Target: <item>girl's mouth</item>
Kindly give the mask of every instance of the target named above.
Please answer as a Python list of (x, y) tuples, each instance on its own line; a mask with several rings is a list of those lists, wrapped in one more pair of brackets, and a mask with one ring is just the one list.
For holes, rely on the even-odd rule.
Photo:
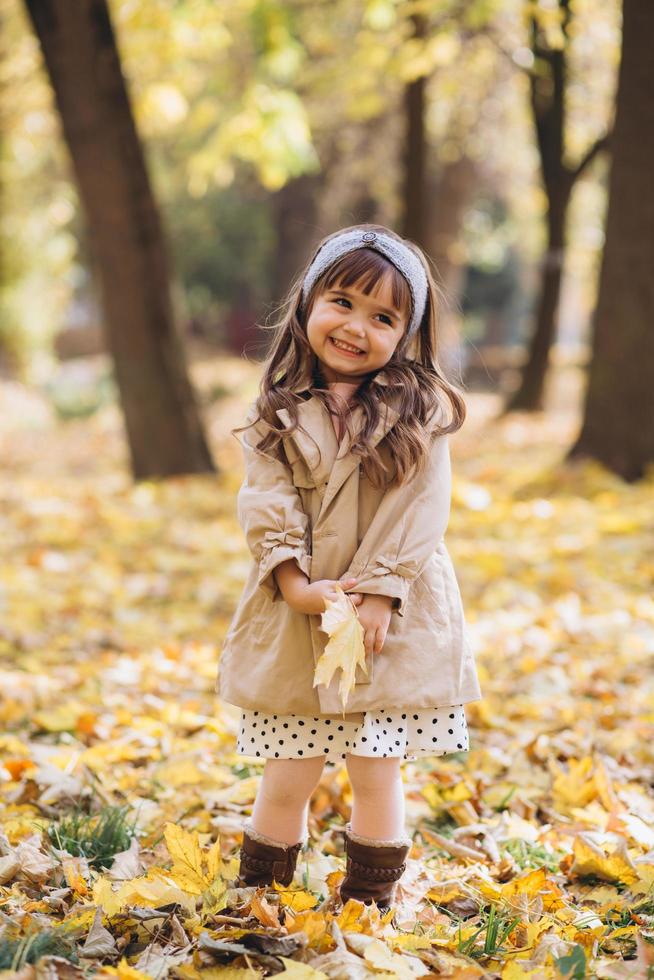
[(365, 354), (365, 351), (356, 351), (340, 346), (341, 342), (337, 342), (334, 337), (330, 337), (329, 339), (333, 347), (341, 354), (348, 357), (356, 358)]

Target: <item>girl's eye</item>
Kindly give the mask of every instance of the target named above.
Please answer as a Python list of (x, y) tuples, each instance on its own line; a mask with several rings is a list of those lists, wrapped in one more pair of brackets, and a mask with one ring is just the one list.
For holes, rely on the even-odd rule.
[[(347, 304), (349, 309), (351, 305), (350, 301), (343, 297), (337, 297), (332, 301), (335, 303), (340, 303), (342, 302)], [(379, 316), (384, 318), (383, 322), (384, 322), (390, 326), (392, 326), (392, 321), (390, 317), (386, 314), (380, 313)]]

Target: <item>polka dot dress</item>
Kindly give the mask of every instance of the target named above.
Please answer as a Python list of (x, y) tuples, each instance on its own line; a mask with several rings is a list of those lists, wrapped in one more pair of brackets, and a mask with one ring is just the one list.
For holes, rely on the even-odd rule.
[(397, 709), (367, 711), (353, 715), (311, 716), (292, 714), (272, 714), (268, 712), (243, 709), (237, 739), (237, 753), (244, 755), (268, 758), (298, 758), (320, 756), (335, 761), (343, 760), (348, 753), (368, 757), (398, 757), (410, 761), (425, 755), (440, 755), (469, 749), (469, 738), (463, 705), (401, 711)]

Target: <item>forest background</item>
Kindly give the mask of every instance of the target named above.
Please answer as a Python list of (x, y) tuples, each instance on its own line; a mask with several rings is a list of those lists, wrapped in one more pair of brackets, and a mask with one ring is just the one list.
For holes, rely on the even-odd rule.
[[(79, 0), (2, 0), (0, 408), (2, 535), (0, 654), (3, 823), (0, 839), (0, 965), (30, 970), (46, 955), (113, 974), (199, 977), (219, 954), (209, 943), (246, 938), (253, 928), (306, 940), (260, 951), (259, 972), (284, 951), (326, 972), (341, 955), (390, 965), (377, 945), (365, 952), (352, 933), (384, 941), (396, 969), (506, 976), (647, 976), (652, 962), (654, 855), (651, 658), (654, 648), (652, 470), (654, 451), (654, 195), (653, 10), (635, 0), (475, 0), (468, 2), (206, 0)], [(220, 646), (250, 561), (234, 516), (242, 459), (231, 433), (257, 389), (269, 321), (306, 254), (324, 234), (357, 221), (383, 222), (420, 243), (432, 259), (446, 300), (441, 319), (443, 365), (465, 394), (469, 417), (453, 441), (454, 491), (448, 538), (480, 667), (485, 700), (470, 706), (471, 753), (405, 769), (414, 853), (401, 911), (402, 943), (359, 911), (333, 920), (324, 903), (343, 870), (338, 832), (352, 799), (344, 771), (327, 771), (310, 813), (313, 843), (300, 895), (245, 901), (228, 886), (243, 816), (250, 809), (261, 767), (234, 752), (236, 713), (214, 703), (213, 684)], [(98, 817), (122, 808), (139, 816), (131, 833), (103, 830)], [(194, 886), (178, 869), (189, 840), (198, 861)], [(198, 856), (219, 835), (222, 866)], [(149, 909), (158, 934), (148, 931), (132, 908)], [(70, 811), (79, 806), (92, 822), (83, 833)]]

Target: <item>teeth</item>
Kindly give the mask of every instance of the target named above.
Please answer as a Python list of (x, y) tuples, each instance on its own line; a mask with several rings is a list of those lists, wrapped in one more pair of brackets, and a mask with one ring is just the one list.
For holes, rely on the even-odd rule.
[(341, 347), (346, 350), (353, 351), (351, 352), (359, 353), (360, 351), (359, 349), (351, 346), (332, 338), (333, 342), (337, 347)]

